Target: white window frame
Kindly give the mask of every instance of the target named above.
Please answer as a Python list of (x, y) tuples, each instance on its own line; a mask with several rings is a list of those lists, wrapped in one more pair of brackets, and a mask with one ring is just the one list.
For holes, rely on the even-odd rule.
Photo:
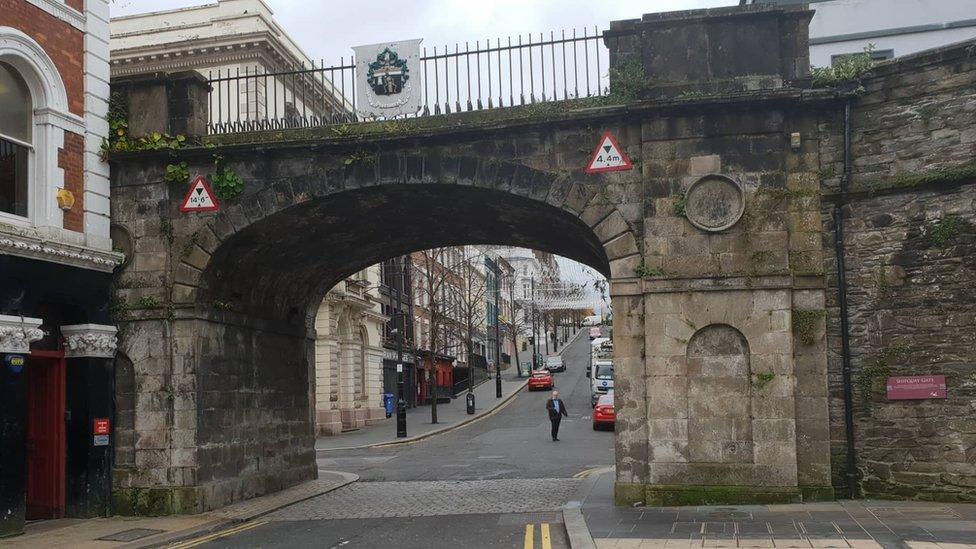
[(65, 240), (66, 233), (71, 233), (63, 228), (64, 216), (57, 203), (56, 195), (58, 188), (64, 187), (64, 172), (58, 165), (58, 150), (64, 146), (64, 132), (69, 131), (85, 137), (85, 121), (79, 116), (69, 112), (66, 90), (57, 67), (41, 46), (22, 31), (10, 27), (0, 26), (0, 60), (13, 68), (25, 82), (31, 95), (33, 116), (28, 158), (28, 215), (24, 217), (0, 211), (0, 222), (27, 229), (33, 229), (40, 235)]

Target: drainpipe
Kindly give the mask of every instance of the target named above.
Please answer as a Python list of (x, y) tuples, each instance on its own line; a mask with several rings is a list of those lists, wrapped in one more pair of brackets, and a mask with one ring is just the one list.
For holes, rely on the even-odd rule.
[(833, 215), (840, 315), (842, 346), (842, 370), (846, 440), (846, 497), (851, 500), (856, 496), (857, 464), (855, 449), (853, 407), (853, 397), (849, 329), (849, 322), (845, 257), (843, 208), (848, 201), (848, 190), (852, 168), (851, 163), (851, 101), (848, 97), (844, 106), (844, 127), (843, 172), (840, 182), (840, 198), (834, 203)]

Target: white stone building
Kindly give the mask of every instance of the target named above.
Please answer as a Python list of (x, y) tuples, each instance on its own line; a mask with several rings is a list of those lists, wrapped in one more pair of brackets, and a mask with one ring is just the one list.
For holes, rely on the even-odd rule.
[(344, 430), (360, 428), (385, 418), (382, 400), (383, 387), (382, 370), (383, 353), (382, 330), (388, 318), (381, 313), (377, 292), (381, 276), (379, 265), (368, 268), (348, 278), (329, 291), (319, 308), (315, 323), (316, 334), (315, 355), (316, 370), (315, 379), (316, 427), (319, 435), (338, 435)]
[[(273, 19), (273, 11), (261, 0), (219, 0), (214, 3), (191, 7), (113, 18), (111, 22), (111, 75), (115, 77), (162, 72), (197, 71), (209, 79), (222, 79), (214, 82), (210, 105), (211, 124), (225, 124), (271, 119), (279, 121), (298, 116), (320, 116), (348, 112), (352, 108), (323, 73), (301, 76), (290, 75), (276, 79), (253, 75), (322, 66), (304, 52)], [(329, 73), (336, 79), (340, 73)]]
[(969, 0), (741, 0), (743, 4), (773, 3), (782, 5), (789, 4), (806, 3), (816, 12), (810, 24), (810, 64), (819, 67), (829, 67), (838, 56), (860, 53), (871, 43), (874, 47), (873, 56), (879, 60), (906, 55), (976, 37), (976, 2)]

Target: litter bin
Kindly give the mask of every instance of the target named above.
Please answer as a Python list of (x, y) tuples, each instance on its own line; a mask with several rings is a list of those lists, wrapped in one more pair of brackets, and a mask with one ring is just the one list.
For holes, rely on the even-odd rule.
[(386, 392), (383, 396), (383, 400), (385, 411), (386, 417), (389, 418), (393, 415), (395, 408), (395, 395)]
[(469, 392), (466, 397), (466, 402), (467, 414), (471, 415), (475, 413), (475, 397), (473, 393)]

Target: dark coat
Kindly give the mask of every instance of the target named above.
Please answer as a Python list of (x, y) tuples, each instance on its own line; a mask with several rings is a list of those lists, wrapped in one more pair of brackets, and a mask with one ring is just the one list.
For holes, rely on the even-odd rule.
[(566, 406), (562, 399), (557, 399), (559, 402), (559, 414), (555, 410), (554, 399), (551, 398), (547, 400), (546, 407), (550, 420), (555, 420), (560, 418), (560, 416), (568, 416), (568, 414)]

